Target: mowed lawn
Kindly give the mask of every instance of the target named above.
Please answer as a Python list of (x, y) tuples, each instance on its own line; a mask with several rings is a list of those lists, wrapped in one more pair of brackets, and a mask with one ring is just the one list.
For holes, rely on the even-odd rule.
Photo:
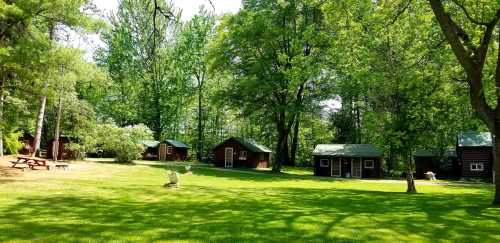
[[(24, 172), (6, 169), (7, 164), (2, 161), (0, 173), (0, 242), (17, 242), (37, 240), (41, 242), (94, 241), (176, 241), (194, 242), (205, 241), (251, 242), (322, 241), (393, 241), (438, 242), (458, 241), (469, 242), (500, 242), (500, 209), (489, 206), (494, 188), (490, 185), (418, 185), (419, 195), (406, 195), (404, 182), (391, 183), (372, 181), (322, 179), (304, 175), (274, 175), (264, 172), (259, 174), (242, 171), (225, 171), (203, 166), (194, 166), (194, 175), (182, 175), (182, 186), (178, 189), (166, 189), (162, 186), (166, 181), (166, 166), (155, 162), (126, 165), (108, 163), (80, 162), (70, 165), (71, 170), (33, 171)], [(168, 167), (182, 169), (181, 163)]]

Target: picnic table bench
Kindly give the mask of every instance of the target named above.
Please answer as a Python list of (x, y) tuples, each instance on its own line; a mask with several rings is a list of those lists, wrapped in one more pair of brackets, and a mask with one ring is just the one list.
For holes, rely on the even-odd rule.
[(13, 165), (12, 164), (12, 168), (19, 168), (16, 166), (21, 165), (27, 165), (30, 169), (34, 169), (36, 167), (44, 167), (48, 170), (50, 170), (50, 166), (48, 164), (47, 166), (47, 162), (45, 159), (41, 159), (33, 157), (18, 156), (16, 161), (10, 161)]

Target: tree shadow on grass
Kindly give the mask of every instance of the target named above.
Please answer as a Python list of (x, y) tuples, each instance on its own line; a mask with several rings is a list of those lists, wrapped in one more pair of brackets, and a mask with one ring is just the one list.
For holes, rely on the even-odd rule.
[(106, 188), (114, 195), (128, 194), (111, 199), (92, 195), (56, 195), (44, 197), (31, 197), (19, 198), (14, 205), (0, 208), (0, 227), (5, 229), (0, 236), (0, 241), (41, 239), (51, 241), (107, 241), (111, 240), (124, 241), (136, 240), (141, 241), (170, 240), (205, 241), (271, 241), (276, 242), (291, 241), (339, 241), (432, 240), (479, 241), (486, 242), (499, 240), (500, 210), (493, 209), (476, 194), (429, 194), (408, 195), (404, 193), (352, 190), (311, 189), (307, 188), (235, 189), (222, 190), (208, 186), (186, 186), (177, 190), (168, 190), (158, 187), (125, 186), (121, 188)]

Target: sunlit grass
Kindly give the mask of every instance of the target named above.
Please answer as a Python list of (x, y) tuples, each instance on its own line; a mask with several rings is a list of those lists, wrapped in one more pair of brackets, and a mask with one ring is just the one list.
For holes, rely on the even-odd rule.
[(285, 174), (277, 175), (266, 172), (250, 173), (243, 171), (220, 171), (205, 165), (192, 164), (194, 175), (182, 175), (180, 189), (165, 189), (166, 169), (184, 170), (184, 163), (175, 163), (168, 166), (158, 162), (140, 162), (134, 165), (114, 164), (110, 160), (99, 163), (83, 162), (70, 165), (70, 171), (29, 171), (19, 176), (0, 175), (0, 242), (11, 242), (39, 240), (43, 242), (92, 241), (260, 241), (421, 241), (428, 242), (465, 241), (500, 242), (500, 209), (489, 206), (493, 191), (492, 185), (464, 186), (452, 183), (446, 186), (418, 186), (419, 195), (406, 195), (404, 183), (384, 183), (354, 180), (335, 180), (312, 177), (303, 170), (285, 169)]

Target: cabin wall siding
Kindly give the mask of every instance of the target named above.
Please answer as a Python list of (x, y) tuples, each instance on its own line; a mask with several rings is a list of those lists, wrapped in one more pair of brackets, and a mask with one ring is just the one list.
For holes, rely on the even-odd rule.
[[(492, 170), (493, 156), (491, 147), (459, 147), (460, 153), (460, 158), (462, 170), (462, 176), (465, 178), (492, 178)], [(475, 162), (483, 163), (483, 167), (484, 167), (483, 171), (471, 171), (470, 169), (471, 163)]]
[[(351, 159), (358, 160), (361, 158), (359, 157), (352, 158), (348, 157), (330, 156), (314, 156), (314, 175), (319, 176), (332, 176), (331, 173), (332, 161), (336, 161), (341, 160), (341, 177), (347, 177), (347, 173), (352, 177), (351, 168)], [(381, 162), (380, 158), (361, 157), (362, 163), (362, 178), (381, 178)], [(374, 160), (374, 168), (370, 169), (365, 167), (365, 160)], [(320, 167), (320, 159), (329, 159), (329, 167)]]

